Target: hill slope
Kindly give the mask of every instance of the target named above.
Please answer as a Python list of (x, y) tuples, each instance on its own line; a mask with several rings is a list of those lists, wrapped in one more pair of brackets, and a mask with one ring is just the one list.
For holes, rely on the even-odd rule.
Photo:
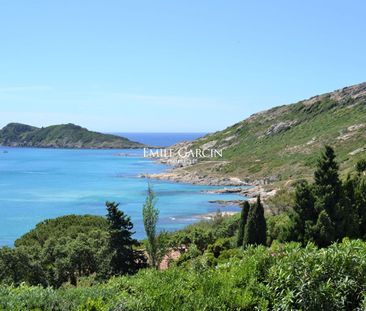
[(250, 182), (257, 181), (282, 182), (299, 178), (310, 177), (319, 154), (325, 144), (333, 145), (337, 154), (342, 173), (346, 174), (359, 158), (366, 157), (366, 82), (308, 99), (294, 104), (276, 107), (253, 115), (247, 119), (216, 133), (211, 134), (185, 145), (188, 149), (209, 148), (223, 149), (223, 157), (214, 161), (207, 159), (201, 159), (195, 164), (174, 170), (174, 174), (196, 179), (232, 177), (236, 177)]
[(112, 135), (93, 132), (79, 126), (72, 124), (55, 125), (46, 127), (39, 128), (23, 124), (15, 123), (10, 123), (1, 130), (0, 131), (0, 145), (18, 147), (39, 147), (46, 148), (50, 147), (57, 148), (109, 148), (117, 149), (130, 148), (140, 148), (145, 145), (131, 141), (126, 138)]

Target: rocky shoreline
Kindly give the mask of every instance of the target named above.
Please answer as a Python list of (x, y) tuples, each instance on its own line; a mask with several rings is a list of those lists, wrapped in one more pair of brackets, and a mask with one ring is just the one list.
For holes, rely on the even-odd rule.
[(242, 181), (238, 178), (234, 177), (218, 177), (202, 176), (195, 172), (188, 172), (180, 168), (176, 168), (166, 172), (154, 174), (142, 174), (138, 177), (153, 179), (184, 183), (205, 185), (212, 186), (252, 186), (252, 185)]
[[(234, 193), (245, 196), (251, 203), (255, 201), (259, 195), (264, 202), (270, 197), (274, 196), (278, 190), (273, 188), (265, 189), (259, 185), (255, 186), (242, 188), (242, 187), (231, 188), (227, 188), (212, 190), (205, 191), (206, 193), (227, 194)], [(241, 200), (214, 200), (208, 202), (215, 203), (223, 205), (237, 205), (241, 203)]]
[(162, 180), (180, 183), (198, 184), (212, 186), (222, 186), (225, 188), (204, 191), (207, 193), (226, 194), (235, 193), (243, 196), (243, 200), (213, 200), (208, 202), (218, 204), (224, 206), (229, 206), (238, 205), (246, 199), (250, 202), (254, 202), (257, 196), (261, 196), (263, 201), (276, 194), (276, 188), (263, 187), (260, 183), (251, 184), (243, 181), (236, 177), (223, 177), (201, 176), (196, 172), (188, 172), (181, 168), (174, 168), (163, 173), (151, 174), (142, 174), (138, 177), (144, 178)]
[[(170, 169), (162, 173), (150, 174), (142, 174), (138, 177), (144, 178), (169, 181), (173, 182), (213, 186), (223, 186), (223, 188), (205, 191), (208, 193), (224, 194), (233, 193), (238, 194), (243, 196), (243, 200), (218, 200), (208, 201), (211, 203), (219, 204), (223, 206), (229, 206), (238, 205), (245, 200), (254, 201), (259, 194), (263, 201), (276, 194), (276, 189), (268, 187), (267, 180), (258, 180), (251, 183), (244, 181), (237, 177), (226, 177), (214, 176), (207, 174), (202, 175), (196, 170), (193, 171), (189, 168), (196, 164), (195, 159), (189, 158), (181, 158), (176, 155), (169, 157), (152, 157), (159, 163), (169, 165)], [(192, 142), (186, 141), (188, 142), (182, 142), (170, 147), (169, 150), (176, 150), (180, 149), (189, 150), (192, 146)], [(205, 145), (204, 148), (208, 148), (212, 146)]]

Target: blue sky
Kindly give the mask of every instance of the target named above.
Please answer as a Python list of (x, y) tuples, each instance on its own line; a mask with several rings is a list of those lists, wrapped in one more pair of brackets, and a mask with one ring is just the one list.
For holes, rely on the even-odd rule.
[(294, 102), (321, 93), (365, 81), (366, 67), (366, 1), (215, 1), (145, 1), (79, 0), (75, 1), (1, 0), (0, 6), (0, 127), (15, 121), (41, 126), (59, 123), (76, 123), (94, 130), (113, 132), (208, 132), (222, 129), (247, 117), (251, 114), (274, 106)]

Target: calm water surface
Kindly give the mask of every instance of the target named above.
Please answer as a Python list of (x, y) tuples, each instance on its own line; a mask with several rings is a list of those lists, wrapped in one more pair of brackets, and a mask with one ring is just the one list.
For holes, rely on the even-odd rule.
[[(45, 219), (70, 214), (82, 214), (105, 215), (105, 200), (121, 202), (120, 208), (130, 215), (135, 226), (136, 238), (144, 237), (141, 212), (142, 206), (146, 196), (147, 180), (137, 177), (142, 173), (154, 173), (164, 171), (167, 167), (142, 157), (142, 150), (83, 150), (12, 148), (0, 147), (0, 245), (13, 245), (14, 240), (30, 230), (39, 222)], [(160, 220), (159, 225), (160, 229), (172, 230), (180, 228), (199, 219), (198, 215), (216, 211), (218, 206), (207, 201), (218, 199), (234, 199), (243, 198), (236, 195), (230, 194), (226, 195), (206, 194), (201, 191), (217, 187), (173, 183), (153, 180), (152, 184), (158, 198), (157, 206), (160, 210)], [(223, 207), (222, 210), (238, 210), (238, 207)]]

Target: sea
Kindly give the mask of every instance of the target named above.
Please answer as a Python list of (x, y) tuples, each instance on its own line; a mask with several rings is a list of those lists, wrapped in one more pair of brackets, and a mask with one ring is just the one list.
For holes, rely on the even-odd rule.
[[(69, 214), (106, 215), (105, 201), (114, 201), (120, 203), (120, 209), (130, 216), (134, 224), (135, 238), (140, 239), (145, 237), (142, 220), (142, 207), (145, 200), (148, 180), (140, 177), (141, 174), (162, 172), (170, 168), (166, 165), (160, 164), (153, 160), (143, 157), (143, 150), (130, 150), (52, 149), (20, 148), (0, 147), (0, 246), (12, 246), (17, 238), (32, 229), (35, 225), (43, 220)], [(221, 187), (186, 184), (155, 180), (150, 180), (151, 185), (157, 196), (157, 202), (156, 206), (160, 211), (158, 226), (159, 230), (176, 230), (201, 219), (203, 214), (212, 213), (218, 210), (225, 211), (238, 211), (239, 207), (231, 206), (223, 206), (208, 202), (214, 200), (226, 200), (243, 199), (243, 197), (235, 194), (208, 194), (207, 190), (216, 189)], [(162, 134), (124, 133), (125, 137), (155, 146), (166, 146), (181, 141), (199, 137), (203, 133), (173, 134)]]

